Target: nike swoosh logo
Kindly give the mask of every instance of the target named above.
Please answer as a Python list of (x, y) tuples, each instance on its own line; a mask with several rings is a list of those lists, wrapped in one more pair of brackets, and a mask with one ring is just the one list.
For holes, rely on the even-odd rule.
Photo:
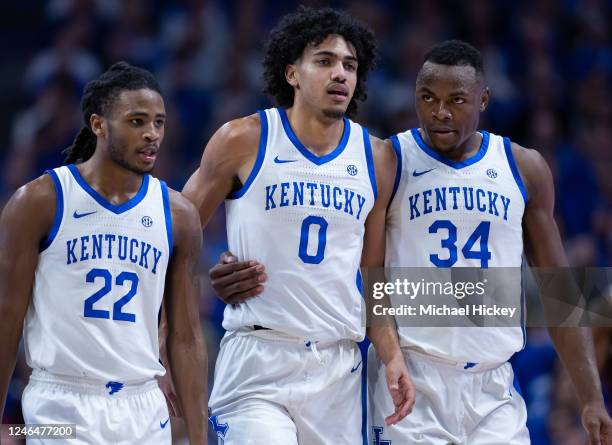
[(427, 173), (435, 169), (436, 168), (434, 168), (420, 172), (415, 171), (417, 170), (413, 170), (413, 176), (417, 177)]
[(362, 361), (360, 361), (357, 365), (352, 368), (350, 372), (353, 373), (361, 366)]
[(274, 162), (279, 164), (284, 163), (288, 163), (295, 162), (298, 160), (282, 160), (278, 158), (278, 154), (274, 159)]
[(76, 220), (77, 219), (93, 214), (98, 212), (97, 211), (87, 212), (89, 213), (84, 213), (80, 214), (75, 211), (73, 214), (73, 216)]
[(169, 419), (169, 418), (164, 422), (160, 421), (160, 425), (161, 429), (164, 429), (168, 423)]

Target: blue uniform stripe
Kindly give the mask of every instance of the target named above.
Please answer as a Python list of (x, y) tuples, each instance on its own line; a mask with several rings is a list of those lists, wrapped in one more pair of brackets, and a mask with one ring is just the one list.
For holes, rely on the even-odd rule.
[(456, 169), (461, 169), (474, 164), (482, 159), (488, 150), (490, 136), (488, 132), (484, 131), (479, 131), (482, 135), (482, 141), (479, 150), (471, 157), (465, 160), (459, 162), (448, 159), (443, 156), (427, 145), (421, 136), (419, 130), (415, 128), (411, 130), (411, 133), (418, 146), (427, 154), (438, 161)]
[(503, 142), (506, 155), (511, 170), (518, 187), (523, 197), (525, 203), (527, 202), (528, 196), (526, 189), (522, 180), (511, 149), (511, 142), (509, 138), (503, 137)]
[(370, 139), (368, 131), (365, 127), (362, 127), (363, 137), (364, 141), (365, 153), (368, 169), (368, 171), (373, 191), (374, 199), (376, 200), (378, 195), (374, 164), (372, 151)]
[(173, 248), (173, 241), (172, 220), (170, 202), (169, 197), (168, 188), (165, 182), (160, 180), (161, 191), (162, 195), (163, 204), (165, 219), (167, 236), (169, 248), (169, 258), (172, 254)]
[(342, 153), (346, 146), (350, 135), (351, 127), (349, 120), (347, 118), (343, 118), (344, 127), (342, 136), (338, 145), (333, 151), (324, 156), (319, 157), (306, 148), (297, 137), (292, 129), (285, 111), (283, 108), (277, 108), (278, 112), (280, 116), (283, 127), (287, 136), (302, 155), (310, 161), (317, 165), (321, 165), (331, 161), (337, 157)]
[(268, 124), (266, 112), (262, 110), (257, 110), (260, 117), (261, 127), (261, 132), (256, 160), (252, 170), (244, 184), (239, 190), (232, 192), (228, 195), (228, 199), (237, 199), (243, 196), (249, 189), (260, 170), (264, 160), (265, 156), (268, 134)]
[(47, 170), (45, 173), (50, 175), (56, 194), (56, 199), (55, 214), (53, 223), (49, 233), (45, 239), (41, 242), (40, 249), (41, 252), (47, 249), (51, 244), (55, 238), (59, 230), (62, 221), (64, 208), (62, 187), (57, 174), (54, 170)]
[(117, 205), (111, 203), (88, 184), (81, 175), (74, 163), (67, 166), (75, 179), (82, 189), (87, 193), (100, 205), (110, 211), (116, 214), (121, 214), (133, 208), (143, 200), (147, 194), (149, 182), (149, 175), (143, 175), (142, 183), (140, 188), (136, 195), (124, 203)]
[(391, 140), (393, 149), (396, 155), (397, 163), (396, 170), (396, 174), (393, 188), (389, 204), (389, 206), (392, 202), (399, 186), (403, 165), (402, 167), (401, 145), (397, 136), (398, 135), (394, 135), (390, 138)]

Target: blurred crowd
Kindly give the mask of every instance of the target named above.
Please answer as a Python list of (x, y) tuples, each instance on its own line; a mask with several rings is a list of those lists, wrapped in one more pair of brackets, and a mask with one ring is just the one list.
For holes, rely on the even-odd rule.
[[(445, 0), (402, 1), (386, 0), (311, 2), (255, 0), (24, 0), (3, 3), (4, 22), (0, 32), (4, 45), (0, 67), (0, 114), (0, 208), (17, 187), (62, 162), (61, 150), (70, 145), (81, 124), (79, 101), (84, 84), (116, 61), (125, 60), (153, 71), (162, 85), (168, 117), (165, 140), (155, 173), (179, 191), (197, 166), (204, 146), (214, 131), (226, 121), (271, 106), (261, 91), (263, 42), (279, 18), (300, 4), (329, 5), (345, 9), (371, 26), (379, 39), (381, 58), (377, 70), (369, 77), (367, 103), (360, 105), (357, 121), (368, 126), (375, 135), (385, 137), (418, 125), (413, 106), (413, 84), (425, 50), (434, 43), (451, 38), (465, 39), (483, 52), (487, 82), (492, 92), (490, 107), (481, 120), (481, 128), (507, 136), (522, 145), (540, 150), (552, 168), (556, 189), (556, 216), (572, 266), (610, 266), (612, 257), (612, 52), (610, 44), (610, 0), (459, 1)], [(528, 407), (530, 429), (534, 445), (572, 445), (586, 443), (581, 428), (578, 407), (545, 330), (530, 329), (527, 348), (513, 360)], [(203, 272), (201, 318), (208, 345), (212, 373), (222, 331), (220, 324), (223, 307), (216, 299)], [(226, 247), (224, 213), (221, 208), (206, 230), (201, 270), (206, 271)], [(20, 355), (3, 422), (20, 423), (19, 397), (30, 373)], [(612, 369), (607, 367), (609, 332), (602, 328), (595, 333), (604, 385), (612, 382)]]

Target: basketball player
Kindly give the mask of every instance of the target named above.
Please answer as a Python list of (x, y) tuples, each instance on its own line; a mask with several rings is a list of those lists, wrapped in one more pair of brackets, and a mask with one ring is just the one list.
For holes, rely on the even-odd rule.
[[(190, 178), (183, 191), (198, 207), (203, 226), (221, 202), (226, 199), (228, 243), (239, 259), (254, 258), (267, 265), (268, 284), (261, 297), (225, 309), (223, 325), (227, 332), (221, 344), (210, 403), (212, 425), (222, 443), (276, 445), (356, 444), (361, 442), (361, 357), (355, 342), (364, 338), (359, 269), (363, 245), (365, 265), (383, 265), (384, 256), (384, 215), (393, 185), (392, 175), (382, 175), (382, 168), (394, 168), (393, 148), (370, 136), (367, 130), (344, 116), (356, 113), (356, 101), (365, 99), (365, 79), (376, 57), (373, 33), (345, 14), (329, 9), (302, 8), (284, 17), (270, 37), (264, 62), (266, 88), (280, 106), (229, 122), (218, 130), (205, 149), (199, 170)], [(369, 332), (385, 367), (387, 387), (394, 402), (386, 422), (395, 423), (407, 415), (412, 405), (412, 386), (399, 350), (395, 325)]]
[[(553, 180), (548, 166), (537, 151), (524, 148), (506, 138), (478, 130), (479, 114), (486, 109), (490, 93), (485, 84), (481, 54), (469, 44), (459, 41), (446, 41), (431, 48), (426, 54), (416, 82), (415, 105), (420, 127), (391, 137), (398, 160), (397, 189), (387, 215), (386, 265), (392, 267), (431, 267), (520, 268), (523, 252), (531, 266), (557, 268), (568, 266), (558, 229), (553, 216), (554, 197)], [(371, 424), (370, 432), (374, 445), (421, 444), (517, 445), (530, 443), (525, 403), (513, 385), (513, 370), (507, 360), (524, 346), (525, 334), (521, 327), (402, 327), (398, 328), (403, 354), (418, 391), (413, 415), (396, 425), (384, 427), (384, 413), (392, 403), (382, 390), (380, 362), (372, 350), (369, 356), (368, 381)], [(575, 387), (582, 405), (582, 421), (592, 444), (612, 443), (611, 421), (604, 407), (590, 330), (578, 328), (549, 328), (550, 335)], [(516, 301), (521, 300), (520, 275), (516, 284)]]
[[(532, 266), (565, 267), (567, 263), (553, 214), (554, 191), (550, 171), (539, 154), (488, 132), (476, 131), (480, 114), (488, 104), (489, 92), (484, 83), (481, 54), (464, 42), (443, 42), (428, 52), (417, 80), (415, 102), (421, 128), (408, 131), (391, 138), (398, 158), (396, 189), (387, 217), (386, 267), (520, 267), (523, 252)], [(399, 327), (400, 343), (417, 391), (415, 407), (412, 415), (394, 426), (385, 426), (383, 413), (392, 405), (384, 390), (379, 358), (371, 350), (368, 370), (369, 390), (370, 443), (375, 445), (410, 444), (529, 444), (524, 401), (513, 386), (513, 371), (507, 361), (512, 354), (522, 348), (525, 338), (522, 328), (417, 328)], [(576, 328), (551, 328), (550, 333), (574, 383), (583, 406), (582, 419), (592, 444), (610, 443), (610, 421), (603, 404), (590, 333)], [(262, 265), (237, 262), (231, 254), (226, 254), (212, 271), (216, 290), (222, 298), (238, 303), (261, 293), (266, 276)], [(230, 264), (241, 270), (230, 277)]]
[[(67, 152), (67, 165), (50, 171), (19, 189), (4, 208), (0, 221), (0, 404), (3, 408), (23, 326), (27, 364), (34, 369), (21, 401), (26, 424), (76, 424), (76, 438), (65, 442), (80, 444), (171, 444), (167, 405), (154, 377), (166, 372), (159, 360), (158, 317), (165, 288), (168, 323), (168, 354), (182, 410), (186, 421), (190, 443), (204, 444), (206, 436), (206, 359), (198, 318), (197, 262), (201, 245), (201, 233), (197, 213), (192, 204), (178, 193), (168, 189), (164, 182), (150, 176), (164, 135), (165, 110), (158, 83), (148, 71), (120, 62), (86, 85), (82, 105), (84, 126)], [(34, 438), (30, 443), (46, 443)]]

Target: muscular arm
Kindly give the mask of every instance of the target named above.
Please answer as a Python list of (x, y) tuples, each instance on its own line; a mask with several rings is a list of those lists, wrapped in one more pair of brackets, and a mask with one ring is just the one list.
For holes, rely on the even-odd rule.
[[(378, 192), (378, 197), (365, 223), (364, 244), (361, 263), (362, 267), (369, 269), (376, 276), (370, 276), (368, 281), (379, 281), (384, 280), (385, 239), (386, 235), (385, 227), (386, 211), (392, 192), (396, 167), (396, 160), (390, 141), (382, 141), (376, 138), (372, 138), (372, 147)], [(369, 320), (367, 334), (382, 361), (385, 365), (387, 383), (396, 408), (395, 413), (386, 419), (387, 424), (397, 423), (410, 413), (414, 402), (415, 392), (406, 368), (403, 356), (400, 349), (394, 316), (388, 316), (382, 319), (382, 315), (375, 320)], [(372, 316), (368, 307), (368, 317)], [(389, 304), (388, 300), (382, 303)]]
[(0, 215), (0, 336), (2, 343), (0, 350), (0, 419), (1, 421), (9, 383), (14, 369), (18, 346), (22, 331), (24, 317), (30, 301), (35, 271), (38, 260), (40, 242), (48, 233), (52, 225), (55, 214), (55, 193), (51, 179), (48, 175), (44, 175), (19, 189), (11, 198)]
[(257, 114), (229, 122), (220, 128), (212, 137), (204, 150), (199, 169), (189, 178), (181, 193), (194, 204), (199, 213), (202, 227), (205, 227), (215, 210), (232, 191), (244, 184), (253, 167), (257, 154), (261, 130), (259, 117)]
[(198, 262), (202, 245), (202, 234), (196, 210), (186, 199), (176, 192), (171, 192), (173, 235), (173, 250), (166, 279), (166, 302), (168, 338), (166, 343), (169, 363), (174, 380), (180, 406), (186, 423), (190, 444), (201, 444), (206, 442), (207, 420), (207, 356), (203, 341), (199, 316)]
[[(523, 148), (513, 143), (512, 150), (528, 193), (528, 200), (523, 219), (525, 254), (530, 265), (537, 268), (567, 268), (568, 264), (557, 225), (554, 219), (554, 189), (552, 175), (545, 161), (537, 151)], [(590, 328), (569, 327), (550, 327), (549, 332), (559, 355), (574, 385), (583, 408), (583, 422), (591, 434), (598, 427), (590, 427), (586, 424), (593, 420), (589, 414), (593, 409), (606, 417), (595, 356), (592, 336)], [(536, 279), (541, 283), (549, 278), (546, 273), (535, 270)], [(594, 438), (595, 434), (591, 435), (592, 443), (601, 443)]]

